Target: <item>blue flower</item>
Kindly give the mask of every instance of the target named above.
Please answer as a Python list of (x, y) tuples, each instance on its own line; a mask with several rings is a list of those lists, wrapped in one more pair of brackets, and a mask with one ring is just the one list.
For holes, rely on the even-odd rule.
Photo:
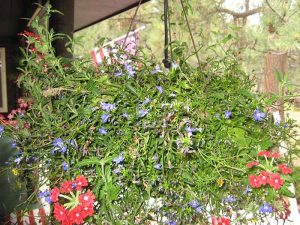
[(145, 117), (149, 112), (149, 110), (145, 110), (141, 109), (143, 110), (139, 110), (139, 117)]
[(162, 86), (156, 86), (156, 87), (161, 94), (163, 91), (163, 90)]
[(144, 105), (148, 104), (151, 100), (148, 98), (147, 98), (143, 101), (143, 105)]
[(18, 157), (13, 161), (17, 164), (18, 166), (23, 158), (22, 156)]
[(101, 118), (103, 123), (107, 123), (109, 118), (110, 118), (111, 115), (109, 114), (103, 114), (102, 116), (101, 114)]
[(116, 109), (116, 105), (114, 104), (106, 103), (105, 102), (101, 103), (101, 105), (102, 109), (106, 111), (107, 112), (109, 112)]
[(104, 127), (100, 127), (102, 128), (98, 128), (100, 129), (98, 130), (100, 134), (105, 135), (107, 134), (107, 132), (105, 128)]
[(68, 167), (69, 167), (67, 163), (65, 162), (63, 162), (62, 165), (64, 171), (68, 171)]
[(197, 200), (193, 200), (189, 202), (189, 204), (191, 207), (196, 209), (196, 208), (200, 206), (200, 204)]
[(173, 62), (171, 64), (171, 68), (175, 69), (179, 68), (179, 65), (177, 63)]
[(119, 155), (119, 156), (113, 159), (113, 162), (117, 164), (115, 165), (117, 165), (124, 161), (125, 158), (123, 156), (121, 152)]
[(127, 119), (129, 118), (128, 114), (127, 113), (123, 113), (122, 116)]
[(235, 200), (237, 199), (233, 196), (230, 195), (228, 196), (224, 199), (225, 202), (230, 203), (237, 201)]
[(256, 109), (254, 114), (253, 117), (255, 121), (259, 122), (263, 120), (266, 116), (266, 114), (262, 112), (258, 109)]
[(162, 165), (159, 163), (155, 165), (154, 168), (158, 170), (161, 170)]
[(64, 143), (62, 139), (60, 138), (56, 138), (53, 142), (53, 146), (55, 147), (59, 147), (60, 148), (64, 146)]
[(119, 168), (117, 168), (113, 170), (114, 175), (115, 174), (117, 174), (121, 173), (121, 169)]
[(123, 72), (121, 71), (117, 72), (116, 71), (115, 76), (118, 77), (123, 75)]
[(4, 131), (4, 126), (2, 125), (0, 125), (0, 137), (1, 137)]
[(125, 64), (125, 69), (127, 70), (128, 74), (128, 76), (129, 78), (134, 76), (135, 72), (130, 64)]
[(17, 143), (15, 142), (17, 141), (12, 141), (11, 146), (11, 148), (16, 148)]
[(253, 190), (247, 185), (245, 190), (244, 193), (245, 194), (247, 194), (251, 192)]
[(202, 213), (203, 211), (204, 205), (200, 206), (199, 206), (195, 209), (197, 213)]
[(198, 129), (192, 128), (189, 126), (188, 125), (185, 129), (188, 134), (188, 138), (189, 137), (193, 136), (191, 135)]
[(168, 222), (167, 220), (165, 224), (168, 225), (177, 225), (177, 222), (173, 220), (168, 220)]
[(224, 115), (225, 113), (225, 118), (228, 119), (230, 119), (232, 115), (231, 111), (227, 110), (228, 111), (225, 111)]
[(44, 200), (50, 204), (52, 203), (51, 198), (51, 192), (48, 190), (43, 191), (39, 192), (38, 197), (42, 199), (42, 198), (46, 199)]
[(157, 65), (154, 70), (151, 71), (151, 74), (155, 74), (159, 72), (162, 72), (159, 65)]
[(259, 210), (260, 213), (265, 213), (263, 214), (272, 213), (273, 212), (273, 208), (266, 202), (264, 204)]

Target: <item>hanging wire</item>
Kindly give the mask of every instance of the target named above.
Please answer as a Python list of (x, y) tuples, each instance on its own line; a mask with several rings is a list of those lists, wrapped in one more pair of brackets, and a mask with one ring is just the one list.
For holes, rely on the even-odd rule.
[(131, 20), (129, 28), (126, 34), (126, 36), (122, 45), (122, 49), (124, 48), (128, 37), (130, 32), (132, 28), (133, 22), (134, 22), (137, 15), (137, 13), (139, 9), (142, 2), (142, 0), (139, 0), (139, 3)]
[(168, 50), (169, 48), (169, 33), (168, 24), (169, 26), (168, 17), (168, 0), (164, 0), (164, 20), (165, 36), (164, 52), (164, 56), (163, 63), (166, 69), (171, 67), (171, 64), (169, 60)]
[(180, 0), (182, 8), (184, 15), (188, 28), (190, 36), (192, 41), (193, 47), (195, 51), (195, 53), (198, 63), (200, 69), (201, 67), (201, 65), (200, 60), (196, 46), (193, 35), (191, 29), (188, 18), (187, 19), (187, 15), (183, 2), (183, 0)]

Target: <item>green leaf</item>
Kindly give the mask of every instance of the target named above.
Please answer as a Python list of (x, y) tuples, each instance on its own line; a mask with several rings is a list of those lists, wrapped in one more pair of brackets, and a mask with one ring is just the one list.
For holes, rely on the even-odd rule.
[(85, 159), (81, 161), (76, 164), (77, 167), (87, 166), (96, 165), (103, 165), (113, 160), (116, 156), (109, 156), (111, 157), (106, 157), (102, 159), (100, 159), (97, 157), (92, 157), (88, 159)]
[(292, 198), (295, 198), (295, 194), (293, 193), (284, 185), (284, 187), (283, 185), (279, 191), (279, 194), (282, 195)]

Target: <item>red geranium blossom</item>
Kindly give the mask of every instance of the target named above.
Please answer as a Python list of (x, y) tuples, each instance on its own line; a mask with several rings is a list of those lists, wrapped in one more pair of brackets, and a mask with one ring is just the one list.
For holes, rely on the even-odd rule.
[(84, 220), (82, 219), (86, 218), (86, 215), (83, 213), (82, 206), (81, 207), (80, 205), (76, 207), (70, 211), (69, 216), (70, 216), (69, 220), (76, 224), (80, 224), (84, 223)]
[(284, 174), (291, 174), (292, 173), (292, 169), (288, 167), (284, 164), (280, 164), (279, 166), (278, 164), (278, 169)]
[(260, 151), (258, 154), (258, 156), (266, 157), (270, 157), (271, 156), (271, 152), (267, 150), (263, 150), (265, 151)]
[(269, 185), (275, 189), (280, 189), (284, 182), (284, 180), (282, 180), (279, 173), (271, 173), (269, 177)]
[(61, 192), (69, 194), (67, 193), (70, 193), (72, 190), (72, 181), (64, 181), (61, 186), (60, 191), (61, 189)]
[(219, 219), (217, 225), (230, 225), (230, 219), (223, 217)]
[(261, 171), (259, 176), (258, 177), (259, 183), (262, 185), (267, 185), (265, 184), (269, 183), (269, 179), (270, 173), (266, 171)]
[(248, 178), (249, 180), (249, 184), (250, 182), (251, 187), (255, 188), (259, 188), (261, 185), (260, 178), (259, 180), (258, 176), (254, 175), (250, 175)]
[(84, 204), (93, 205), (95, 197), (95, 195), (88, 189), (86, 193), (85, 194), (81, 194), (79, 197), (79, 202), (84, 203), (82, 204), (86, 205)]
[(60, 193), (60, 192), (59, 188), (56, 187), (52, 189), (51, 194), (51, 201), (53, 202), (57, 202), (58, 201), (58, 197)]
[(57, 220), (61, 222), (67, 220), (69, 215), (67, 210), (66, 210), (64, 206), (59, 205), (61, 204), (55, 203), (54, 206), (54, 212), (53, 210), (54, 216)]
[(82, 187), (84, 187), (88, 186), (88, 182), (86, 178), (83, 176), (81, 175), (77, 177), (74, 183), (76, 184), (76, 190), (80, 191), (81, 189), (82, 191)]
[(271, 154), (271, 158), (280, 158), (281, 156), (281, 154), (277, 152), (275, 152)]
[(251, 161), (253, 162), (249, 162), (246, 166), (249, 168), (252, 168), (254, 166), (260, 165), (260, 163), (256, 161)]

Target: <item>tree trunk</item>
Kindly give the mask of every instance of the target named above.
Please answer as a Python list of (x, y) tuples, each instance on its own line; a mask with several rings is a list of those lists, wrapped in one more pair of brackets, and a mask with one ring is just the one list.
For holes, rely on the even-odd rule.
[[(285, 71), (286, 73), (287, 65), (287, 53), (285, 52), (269, 52), (265, 55), (264, 76), (264, 91), (265, 93), (284, 94), (284, 90), (280, 90), (279, 87), (279, 83), (277, 79), (276, 78), (276, 72), (279, 72), (282, 78), (283, 78)], [(282, 120), (284, 120), (284, 110), (283, 101), (279, 101), (275, 103), (275, 109), (273, 110), (279, 111)]]

